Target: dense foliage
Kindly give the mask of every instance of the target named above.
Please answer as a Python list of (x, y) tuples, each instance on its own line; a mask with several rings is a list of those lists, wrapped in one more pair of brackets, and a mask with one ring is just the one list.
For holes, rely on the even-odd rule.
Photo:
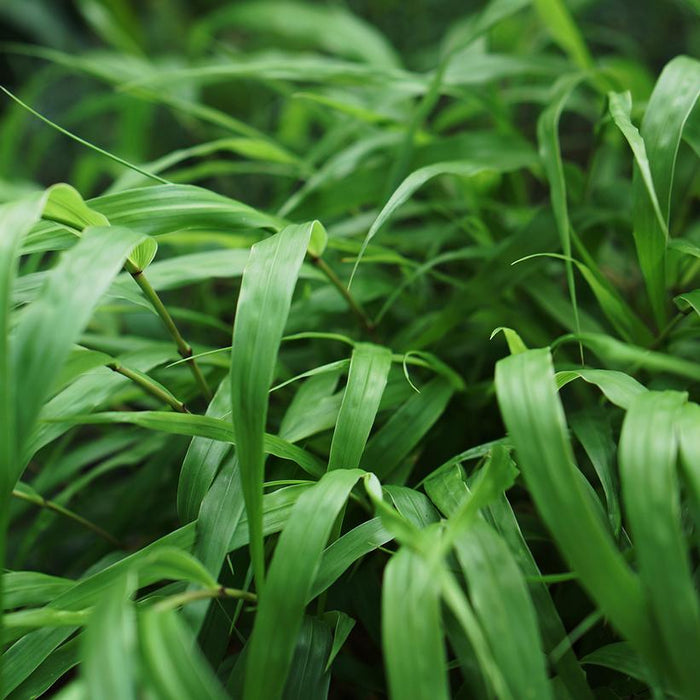
[(3, 566), (0, 696), (83, 698), (393, 698), (397, 700), (700, 697), (700, 607), (696, 586), (700, 488), (700, 219), (697, 208), (700, 138), (699, 2), (496, 0), (466, 9), (462, 3), (169, 2), (13, 0), (2, 5), (4, 89), (0, 124), (0, 562)]

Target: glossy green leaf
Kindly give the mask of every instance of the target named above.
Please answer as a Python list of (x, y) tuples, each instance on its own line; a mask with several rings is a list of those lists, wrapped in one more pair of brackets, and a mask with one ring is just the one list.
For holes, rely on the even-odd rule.
[(506, 545), (490, 527), (481, 522), (476, 522), (472, 527), (457, 539), (455, 550), (467, 581), (472, 604), (493, 652), (494, 657), (513, 696), (520, 698), (552, 698), (552, 693), (546, 671), (535, 611), (530, 598), (525, 581)]
[(287, 227), (278, 234), (253, 246), (243, 277), (234, 324), (231, 357), (231, 394), (232, 418), (237, 436), (237, 448), (241, 469), (241, 480), (251, 534), (250, 543), (256, 578), (260, 587), (264, 581), (264, 560), (262, 530), (262, 488), (264, 468), (264, 449), (263, 444), (268, 402), (268, 391), (272, 382), (278, 351), (297, 279), (316, 221), (308, 224)]
[(170, 700), (221, 699), (227, 697), (215, 675), (208, 665), (196, 645), (196, 641), (174, 610), (162, 611), (152, 608), (139, 614), (139, 641), (147, 683), (160, 697)]
[(582, 584), (619, 629), (646, 655), (657, 662), (655, 635), (645, 612), (646, 606), (640, 583), (617, 550), (579, 479), (567, 433), (563, 410), (556, 394), (551, 356), (547, 350), (532, 350), (500, 361), (496, 368), (496, 386), (501, 412), (518, 454), (517, 461), (539, 511), (567, 560), (578, 574)]
[(387, 566), (384, 575), (382, 614), (382, 642), (385, 654), (390, 696), (396, 699), (409, 697), (418, 700), (437, 700), (449, 698), (446, 670), (446, 655), (440, 621), (440, 584), (433, 567), (419, 555), (405, 547), (392, 557)]
[[(191, 442), (182, 464), (178, 486), (178, 514), (183, 522), (188, 522), (196, 519), (202, 502), (216, 474), (216, 471), (231, 448), (228, 442), (210, 439), (203, 437), (194, 437)], [(213, 418), (222, 419), (226, 417), (230, 409), (230, 387), (228, 382), (224, 381), (220, 385), (207, 409), (206, 415)]]
[(136, 623), (136, 613), (130, 599), (136, 582), (133, 577), (126, 576), (113, 583), (100, 599), (90, 616), (90, 620), (82, 637), (83, 659), (82, 669), (87, 693), (91, 698), (102, 699), (122, 698), (126, 700), (136, 697), (135, 684), (136, 679), (135, 666), (135, 657), (137, 636)]
[(619, 453), (620, 471), (624, 500), (640, 568), (640, 575), (650, 601), (650, 605), (674, 670), (673, 677), (681, 692), (690, 697), (700, 692), (692, 661), (700, 649), (700, 613), (680, 519), (680, 506), (675, 466), (678, 448), (677, 428), (686, 396), (677, 392), (649, 392), (637, 398), (628, 411), (621, 433)]
[(336, 518), (346, 501), (352, 488), (363, 473), (358, 470), (342, 469), (328, 473), (312, 488), (305, 492), (297, 502), (277, 545), (259, 605), (251, 639), (246, 668), (245, 698), (280, 698), (291, 662), (297, 633), (300, 627), (307, 596), (316, 574), (324, 547)]
[(368, 442), (361, 459), (364, 468), (374, 473), (380, 478), (384, 478), (402, 462), (423, 438), (443, 413), (453, 393), (453, 387), (443, 378), (438, 377), (432, 380), (422, 389), (420, 394), (413, 395), (395, 412), (387, 422)]
[(634, 236), (638, 257), (657, 324), (662, 324), (666, 316), (666, 281), (665, 266), (668, 224), (676, 161), (683, 128), (700, 94), (700, 61), (684, 56), (678, 56), (667, 64), (658, 80), (648, 104), (640, 128), (640, 134), (644, 141), (649, 162), (649, 169), (666, 227), (662, 228), (654, 214), (654, 207), (643, 176), (636, 170), (634, 182)]
[(109, 222), (105, 216), (88, 207), (79, 192), (65, 182), (49, 187), (48, 194), (42, 215), (45, 219), (69, 226), (80, 231), (89, 226), (108, 226)]
[[(12, 362), (16, 386), (23, 386), (23, 394), (15, 399), (17, 439), (20, 444), (26, 440), (56, 375), (66, 360), (73, 344), (88, 322), (99, 299), (121, 267), (130, 251), (142, 236), (128, 229), (111, 227), (105, 228), (87, 228), (81, 239), (71, 250), (66, 252), (47, 280), (39, 297), (23, 316), (12, 339)], [(46, 362), (46, 347), (51, 346), (51, 362)], [(15, 470), (15, 479), (21, 475)]]
[(359, 466), (386, 384), (391, 364), (391, 353), (389, 349), (374, 344), (362, 343), (355, 346), (350, 363), (348, 378), (338, 416), (330, 450), (328, 469), (353, 469)]

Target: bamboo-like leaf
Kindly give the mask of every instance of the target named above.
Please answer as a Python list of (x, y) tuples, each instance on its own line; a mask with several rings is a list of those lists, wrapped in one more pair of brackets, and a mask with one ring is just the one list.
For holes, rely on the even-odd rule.
[(105, 216), (88, 207), (82, 197), (75, 188), (65, 183), (61, 183), (48, 188), (47, 197), (42, 216), (46, 219), (72, 227), (80, 231), (89, 226), (107, 227), (110, 223)]
[[(103, 196), (86, 201), (89, 208), (106, 217), (113, 226), (132, 227), (144, 234), (157, 237), (164, 234), (190, 228), (212, 231), (229, 231), (263, 228), (279, 228), (279, 221), (246, 205), (202, 188), (189, 185), (156, 185)], [(47, 222), (36, 226), (27, 236), (23, 249), (24, 253), (48, 250), (66, 247), (74, 242), (75, 236), (59, 225)]]
[(620, 532), (621, 522), (621, 511), (619, 503), (616, 475), (613, 464), (613, 459), (615, 448), (610, 424), (601, 412), (589, 411), (584, 413), (579, 413), (570, 420), (571, 428), (586, 452), (602, 485), (606, 500), (608, 512), (613, 533), (617, 536)]
[(327, 670), (327, 666), (332, 646), (332, 638), (330, 626), (322, 619), (306, 616), (303, 620), (298, 635), (290, 672), (285, 685), (284, 694), (285, 700), (327, 700), (330, 681), (330, 675)]
[(582, 487), (566, 432), (565, 417), (556, 393), (551, 358), (547, 350), (532, 350), (500, 361), (496, 368), (496, 385), (501, 412), (518, 454), (518, 462), (539, 511), (567, 560), (578, 574), (582, 584), (619, 629), (653, 664), (659, 661), (653, 628), (646, 616), (646, 605), (639, 580), (632, 572), (614, 546), (589, 497)]
[(382, 479), (400, 464), (417, 445), (439, 418), (445, 409), (455, 389), (444, 379), (439, 377), (432, 380), (422, 389), (420, 394), (415, 394), (402, 405), (370, 440), (362, 456), (362, 466)]
[(641, 577), (650, 600), (650, 604), (672, 666), (671, 677), (683, 695), (691, 697), (700, 693), (700, 684), (692, 662), (700, 652), (700, 613), (680, 519), (680, 506), (675, 466), (678, 447), (677, 425), (681, 417), (685, 396), (677, 392), (649, 392), (637, 398), (627, 413), (620, 438), (619, 459), (624, 501), (639, 561)]
[(382, 608), (382, 642), (385, 655), (390, 694), (391, 699), (411, 698), (418, 700), (437, 700), (449, 698), (446, 671), (446, 656), (440, 620), (440, 582), (433, 567), (418, 554), (405, 547), (391, 558), (384, 573)]
[(264, 454), (263, 441), (267, 414), (268, 392), (272, 381), (277, 355), (298, 275), (314, 228), (321, 227), (317, 221), (303, 225), (286, 227), (280, 233), (253, 246), (243, 277), (234, 324), (231, 357), (231, 393), (232, 419), (238, 438), (237, 448), (241, 469), (241, 480), (251, 536), (250, 545), (257, 585), (262, 588), (264, 580), (264, 560), (262, 526), (262, 489), (264, 466)]
[[(26, 440), (47, 394), (67, 357), (74, 342), (89, 320), (101, 294), (105, 291), (123, 264), (130, 251), (142, 236), (128, 229), (111, 227), (105, 228), (96, 227), (86, 229), (81, 239), (71, 250), (66, 252), (47, 280), (39, 297), (23, 316), (12, 340), (12, 363), (16, 385), (23, 387), (22, 395), (15, 398), (17, 440), (20, 444)], [(46, 361), (47, 347), (51, 347), (51, 362)], [(14, 478), (20, 476), (16, 468)]]
[(135, 659), (137, 632), (136, 627), (136, 613), (130, 600), (136, 583), (135, 578), (127, 575), (113, 583), (103, 595), (91, 615), (90, 620), (82, 637), (83, 661), (82, 669), (88, 697), (109, 700), (117, 698), (125, 700), (136, 697), (135, 686), (136, 676)]
[(555, 378), (558, 387), (561, 388), (578, 377), (589, 383), (596, 385), (610, 402), (619, 407), (627, 409), (638, 395), (646, 391), (645, 387), (628, 374), (613, 370), (604, 370), (585, 369), (581, 370), (566, 370), (556, 373)]
[(273, 700), (281, 695), (292, 658), (296, 637), (301, 624), (307, 596), (317, 572), (323, 549), (336, 518), (346, 501), (352, 488), (364, 472), (342, 469), (328, 473), (312, 488), (305, 492), (297, 502), (277, 545), (258, 610), (248, 652), (244, 697), (251, 700), (263, 697)]
[(457, 539), (455, 547), (458, 559), (468, 583), (470, 598), (491, 647), (495, 659), (513, 696), (519, 698), (552, 698), (552, 693), (547, 676), (541, 642), (534, 609), (524, 579), (506, 545), (490, 527), (482, 522), (477, 522)]
[[(313, 487), (315, 482), (307, 482), (280, 488), (263, 496), (263, 532), (265, 536), (279, 532), (284, 528), (297, 501), (303, 493)], [(249, 544), (250, 538), (247, 518), (245, 515), (239, 522), (229, 544), (228, 550), (232, 551)]]
[(583, 69), (590, 69), (594, 64), (584, 41), (570, 14), (565, 2), (561, 0), (535, 0), (534, 4), (541, 19), (554, 39), (576, 64)]
[(608, 363), (614, 366), (622, 367), (627, 370), (631, 367), (642, 368), (659, 372), (665, 372), (696, 381), (700, 380), (700, 363), (677, 356), (668, 354), (621, 342), (610, 336), (596, 333), (586, 333), (575, 336), (571, 336), (566, 339), (576, 340), (589, 348)]
[[(577, 74), (563, 76), (554, 86), (552, 99), (548, 107), (540, 116), (537, 123), (537, 135), (540, 154), (550, 187), (550, 200), (566, 265), (567, 282), (573, 314), (573, 320), (576, 331), (581, 331), (572, 261), (571, 228), (567, 198), (567, 189), (559, 137), (559, 124), (562, 111), (584, 76)], [(568, 13), (560, 0), (537, 0), (540, 11), (552, 10), (555, 18), (559, 17), (565, 25), (561, 31), (566, 35), (568, 31)]]
[(324, 550), (317, 576), (308, 597), (308, 602), (316, 597), (332, 584), (354, 563), (363, 557), (391, 540), (393, 536), (383, 524), (380, 518), (374, 518), (361, 524), (344, 534)]
[(634, 236), (638, 257), (657, 324), (662, 325), (666, 316), (666, 297), (665, 257), (671, 198), (677, 154), (684, 126), (700, 94), (700, 61), (684, 56), (678, 56), (667, 64), (658, 80), (648, 104), (640, 128), (640, 134), (644, 141), (649, 162), (649, 174), (655, 188), (660, 211), (667, 226), (660, 227), (643, 173), (635, 170), (634, 187), (634, 210), (633, 214)]
[[(6, 513), (6, 502), (17, 479), (16, 466), (21, 449), (15, 432), (18, 424), (16, 414), (16, 379), (9, 341), (10, 327), (11, 292), (16, 273), (17, 260), (22, 239), (40, 216), (44, 203), (44, 195), (35, 195), (28, 200), (2, 206), (0, 210), (0, 509)], [(4, 567), (5, 524), (0, 521), (0, 561)]]
[[(134, 567), (137, 567), (160, 549), (175, 547), (192, 548), (195, 531), (193, 525), (175, 531), (130, 556), (83, 580), (55, 598), (49, 605), (57, 609), (82, 610), (94, 604), (104, 590)], [(6, 671), (4, 678), (4, 691), (9, 693), (32, 674), (62, 642), (70, 636), (73, 630), (68, 629), (42, 629), (27, 635), (10, 647), (3, 655)], [(160, 580), (168, 570), (161, 566), (155, 566), (152, 573), (145, 566), (140, 572), (139, 582), (142, 587)], [(174, 577), (179, 578), (180, 570)]]
[[(63, 422), (77, 424), (96, 424), (125, 423), (137, 425), (148, 429), (162, 431), (166, 433), (198, 437), (237, 445), (237, 438), (229, 422), (221, 419), (204, 416), (155, 411), (125, 412), (106, 412), (84, 416), (77, 416), (67, 419), (53, 419)], [(308, 452), (275, 436), (266, 434), (263, 439), (263, 451), (281, 458), (294, 461), (305, 471), (314, 476), (318, 476), (323, 473), (319, 461)]]
[[(209, 439), (202, 437), (194, 437), (191, 442), (182, 464), (178, 486), (177, 500), (178, 504), (178, 514), (183, 522), (188, 522), (196, 519), (202, 502), (216, 474), (218, 468), (231, 448), (228, 442)], [(220, 385), (207, 409), (206, 415), (213, 418), (222, 419), (227, 415), (230, 409), (230, 386), (228, 381), (224, 381)]]
[(219, 682), (196, 645), (195, 639), (173, 610), (162, 611), (152, 608), (139, 615), (139, 640), (147, 683), (161, 697), (168, 700), (219, 700), (227, 697)]
[(391, 353), (388, 348), (368, 343), (356, 344), (352, 354), (347, 383), (344, 393), (331, 445), (328, 467), (329, 470), (344, 468), (351, 469), (358, 467), (382, 397), (391, 365)]
[(15, 571), (6, 573), (3, 577), (3, 604), (6, 609), (38, 605), (48, 602), (75, 584), (72, 580), (32, 571)]
[(649, 682), (647, 670), (642, 660), (630, 645), (625, 642), (616, 642), (618, 643), (609, 644), (599, 648), (582, 658), (582, 663), (606, 667), (614, 670), (647, 683)]

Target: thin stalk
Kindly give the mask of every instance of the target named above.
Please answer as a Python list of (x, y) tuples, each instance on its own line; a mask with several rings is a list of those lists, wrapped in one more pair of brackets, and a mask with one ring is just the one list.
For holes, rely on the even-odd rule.
[(162, 184), (173, 184), (167, 180), (153, 173), (148, 172), (140, 167), (85, 140), (75, 134), (60, 126), (32, 108), (3, 86), (0, 84), (0, 90), (23, 108), (36, 117), (62, 134), (84, 146), (150, 179), (158, 182)]
[(183, 593), (170, 596), (153, 606), (160, 611), (177, 608), (190, 603), (205, 599), (222, 598), (234, 598), (254, 603), (257, 602), (257, 596), (252, 593), (238, 589), (228, 588), (222, 586), (217, 588), (208, 588), (183, 592)]
[(189, 411), (183, 402), (180, 401), (164, 390), (145, 376), (134, 371), (116, 362), (108, 363), (107, 367), (113, 371), (127, 378), (137, 385), (148, 394), (172, 407), (176, 411), (182, 413), (189, 413)]
[(160, 317), (174, 341), (181, 356), (187, 363), (203, 396), (210, 402), (213, 395), (198, 365), (192, 356), (193, 352), (191, 346), (184, 340), (173, 319), (155, 290), (142, 271), (127, 259), (126, 268)]
[(45, 499), (39, 494), (31, 494), (15, 489), (12, 492), (12, 496), (57, 513), (70, 519), (100, 536), (114, 546), (121, 549), (123, 545), (115, 537), (94, 523), (55, 502)]
[(310, 256), (312, 263), (320, 269), (330, 282), (339, 292), (344, 298), (355, 315), (363, 328), (370, 336), (374, 336), (375, 325), (366, 314), (362, 307), (352, 295), (333, 270), (321, 257)]
[(656, 349), (665, 341), (675, 327), (687, 314), (683, 312), (678, 312), (661, 331), (659, 334), (649, 346), (649, 349)]

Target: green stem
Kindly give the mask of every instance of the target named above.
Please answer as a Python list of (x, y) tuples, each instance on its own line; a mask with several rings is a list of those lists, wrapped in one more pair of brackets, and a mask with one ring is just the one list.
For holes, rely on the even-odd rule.
[(191, 347), (183, 338), (173, 319), (155, 290), (141, 270), (129, 260), (127, 259), (126, 268), (160, 317), (174, 341), (182, 358), (186, 360), (191, 370), (196, 382), (205, 398), (210, 401), (213, 395), (197, 363), (192, 357), (193, 352)]
[(75, 134), (60, 126), (35, 110), (20, 99), (6, 88), (0, 85), (0, 90), (23, 108), (36, 117), (59, 132), (82, 145), (148, 178), (163, 184), (172, 184), (167, 180), (153, 173), (151, 173), (126, 160), (99, 147), (83, 139)]
[(165, 403), (170, 406), (176, 411), (182, 413), (190, 413), (185, 404), (174, 397), (155, 383), (150, 381), (148, 377), (134, 371), (116, 362), (112, 362), (107, 365), (109, 369), (127, 378), (144, 390), (144, 392)]
[(188, 591), (178, 594), (170, 596), (153, 606), (160, 611), (177, 608), (187, 604), (201, 600), (215, 598), (234, 598), (254, 603), (257, 602), (257, 596), (252, 593), (238, 589), (228, 588), (222, 586), (217, 588), (208, 588)]
[(687, 314), (683, 312), (678, 312), (661, 331), (659, 334), (649, 346), (649, 349), (656, 349), (665, 341), (675, 327)]
[(375, 333), (375, 325), (369, 318), (359, 303), (355, 299), (330, 266), (322, 258), (311, 256), (312, 263), (319, 268), (331, 283), (340, 293), (344, 298), (362, 326), (365, 331), (371, 336)]
[(115, 537), (94, 523), (55, 502), (45, 499), (39, 494), (30, 494), (16, 489), (12, 491), (12, 496), (46, 509), (50, 510), (70, 519), (84, 527), (92, 531), (116, 547), (121, 549), (122, 545)]

